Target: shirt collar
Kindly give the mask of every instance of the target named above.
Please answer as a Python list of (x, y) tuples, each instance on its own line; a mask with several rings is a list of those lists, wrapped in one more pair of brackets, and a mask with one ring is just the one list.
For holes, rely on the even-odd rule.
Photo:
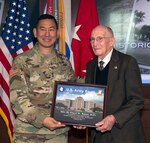
[(109, 62), (110, 61), (113, 50), (113, 48), (106, 56), (103, 60), (98, 57), (98, 65), (99, 67), (99, 62), (102, 61), (104, 62), (104, 66), (103, 64), (104, 68)]

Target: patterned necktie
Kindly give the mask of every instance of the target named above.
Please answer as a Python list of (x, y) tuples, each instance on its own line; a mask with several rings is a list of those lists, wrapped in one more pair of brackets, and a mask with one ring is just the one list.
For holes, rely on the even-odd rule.
[(99, 68), (101, 72), (104, 68), (103, 64), (104, 66), (104, 62), (102, 61), (99, 62)]

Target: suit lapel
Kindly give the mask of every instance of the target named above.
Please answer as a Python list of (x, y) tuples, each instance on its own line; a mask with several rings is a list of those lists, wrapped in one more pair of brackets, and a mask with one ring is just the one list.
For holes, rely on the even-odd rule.
[(96, 73), (98, 61), (98, 58), (96, 57), (93, 62), (91, 68), (92, 66), (91, 71), (91, 83), (94, 84), (96, 83)]
[(107, 83), (108, 87), (108, 97), (110, 97), (112, 92), (113, 86), (115, 82), (115, 80), (119, 79), (118, 78), (119, 68), (120, 67), (119, 60), (118, 52), (114, 49), (113, 50), (112, 57), (111, 58), (109, 68), (108, 79)]
[[(107, 83), (108, 87), (108, 96), (109, 98), (112, 92), (113, 86), (115, 82), (118, 78), (120, 64), (119, 60), (118, 51), (117, 52), (114, 48), (113, 51), (112, 56), (111, 58), (109, 68), (108, 79)], [(96, 83), (96, 71), (98, 62), (98, 58), (95, 58), (92, 63), (90, 71), (91, 71), (91, 78), (90, 80), (92, 81), (88, 82), (94, 84)]]

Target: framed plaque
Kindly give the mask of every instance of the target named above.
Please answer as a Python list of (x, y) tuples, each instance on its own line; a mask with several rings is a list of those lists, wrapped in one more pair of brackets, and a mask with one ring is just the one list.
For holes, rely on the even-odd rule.
[(54, 95), (52, 107), (51, 111), (51, 115), (54, 119), (63, 123), (67, 125), (82, 125), (90, 127), (95, 127), (95, 124), (102, 119), (105, 115), (106, 107), (105, 107), (107, 99), (107, 86), (99, 85), (84, 84), (78, 83), (73, 83), (58, 81), (56, 81), (54, 87)]

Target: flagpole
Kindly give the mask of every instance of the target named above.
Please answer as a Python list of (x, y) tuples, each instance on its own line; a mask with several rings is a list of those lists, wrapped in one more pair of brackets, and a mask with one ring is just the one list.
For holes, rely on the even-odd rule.
[(47, 0), (47, 8), (46, 13), (49, 14), (50, 14), (50, 10), (51, 12), (50, 7), (50, 0)]
[(88, 134), (88, 128), (86, 128), (86, 143), (90, 142), (89, 141)]
[(60, 34), (59, 41), (59, 45), (62, 45), (60, 46), (59, 46), (59, 50), (62, 54), (66, 55), (65, 42), (65, 15), (64, 11), (65, 13), (64, 8), (64, 4), (62, 0), (59, 0), (58, 2), (59, 16), (58, 14), (59, 22), (58, 20)]

